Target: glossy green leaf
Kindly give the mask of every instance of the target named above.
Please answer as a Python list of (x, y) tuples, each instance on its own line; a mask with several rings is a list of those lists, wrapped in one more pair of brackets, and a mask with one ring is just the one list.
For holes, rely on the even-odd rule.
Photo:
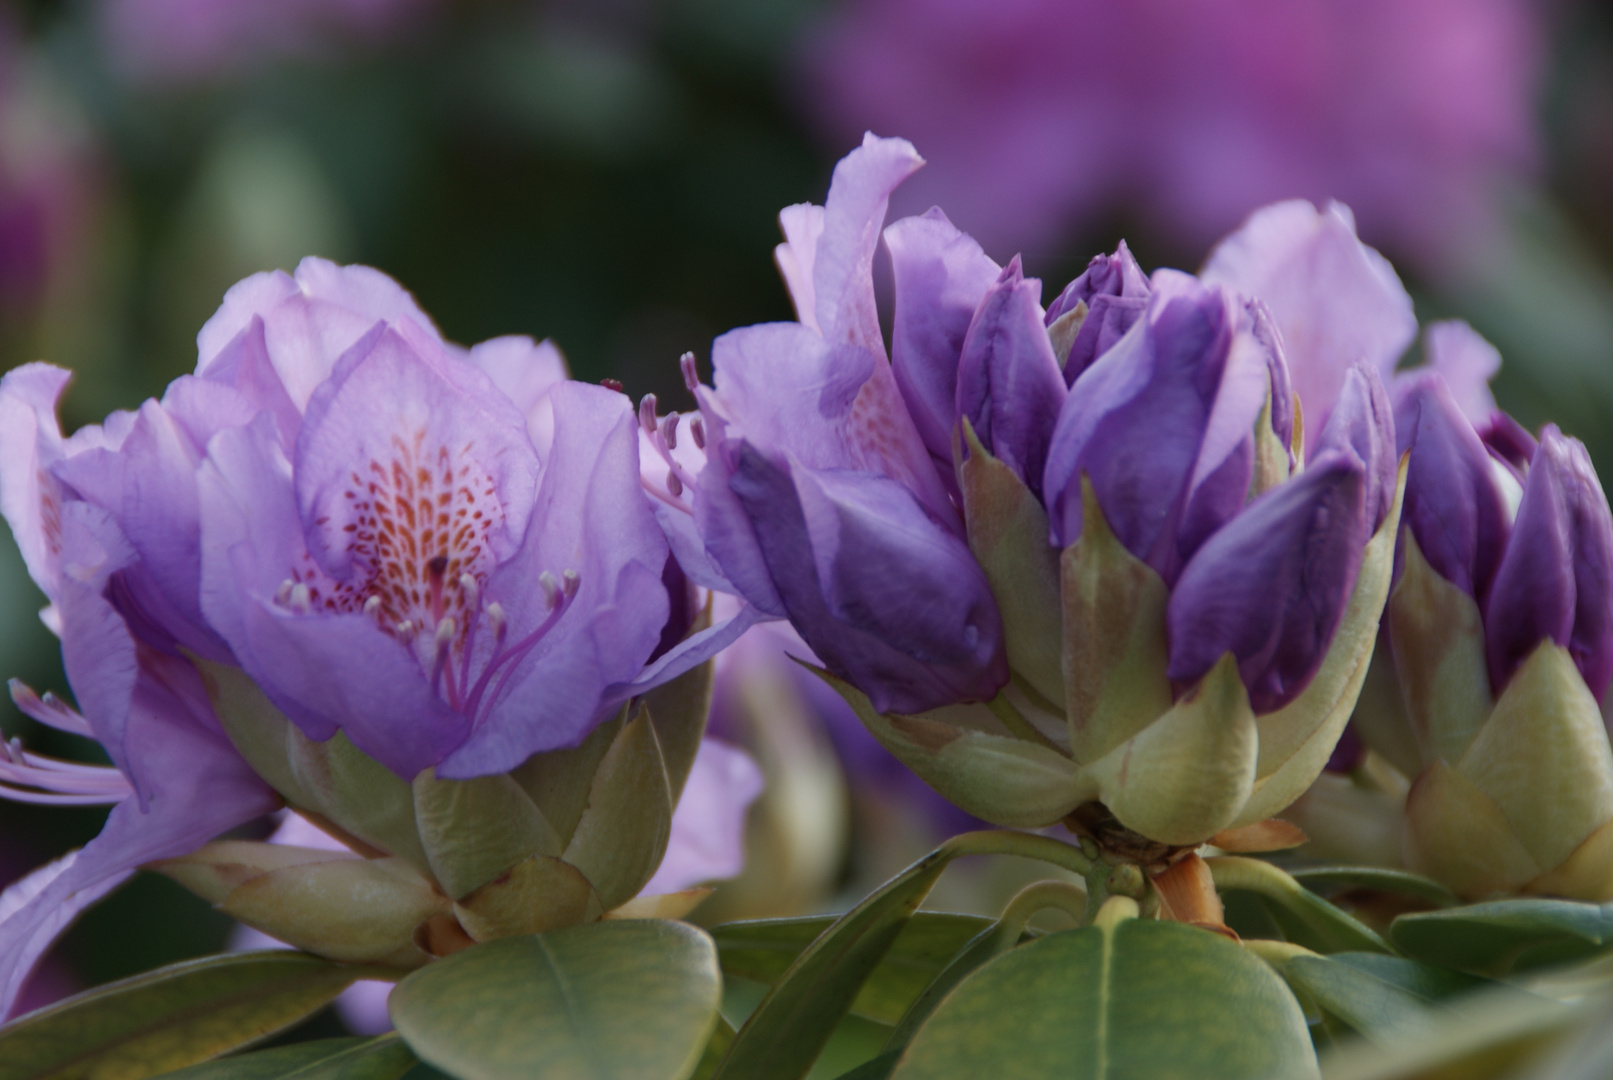
[(396, 1080), (417, 1064), (417, 1058), (394, 1033), (376, 1038), (351, 1038), (319, 1040), (254, 1052), (193, 1066), (163, 1076), (163, 1080)]
[(1309, 889), (1324, 894), (1350, 889), (1367, 889), (1415, 898), (1441, 908), (1454, 906), (1460, 903), (1457, 897), (1436, 881), (1408, 871), (1368, 866), (1320, 866), (1289, 870), (1290, 875)]
[(687, 924), (654, 920), (619, 920), (566, 928), (538, 935), (498, 939), (456, 953), (409, 976), (392, 992), (388, 1007), (398, 1031), (421, 1059), (463, 1080), (542, 1077), (546, 1080), (681, 1080), (697, 1066), (717, 1019), (721, 984), (715, 947), (703, 932)]
[[(903, 926), (890, 949), (859, 990), (851, 1006), (851, 1013), (893, 1025), (930, 982), (943, 970), (962, 947), (993, 922), (978, 916), (918, 911)], [(735, 922), (712, 928), (725, 974), (775, 984), (803, 950), (835, 921), (833, 916)]]
[(1223, 936), (1183, 924), (1132, 919), (1113, 925), (1056, 933), (1013, 949), (977, 970), (948, 996), (915, 1035), (891, 1075), (891, 1080), (962, 1080), (983, 1077), (1079, 1077), (1085, 1079), (1191, 1077), (1195, 1080), (1296, 1080), (1318, 1074), (1303, 1015), (1292, 994), (1269, 966)]
[(851, 1006), (851, 1002), (882, 961), (955, 852), (944, 846), (905, 870), (827, 928), (789, 966), (738, 1033), (737, 1038), (715, 1074), (716, 1080), (794, 1080), (805, 1075)]
[(1394, 951), (1380, 936), (1352, 916), (1307, 889), (1283, 870), (1263, 860), (1234, 856), (1219, 856), (1206, 860), (1218, 890), (1244, 890), (1255, 893), (1268, 902), (1266, 908), (1288, 939), (1319, 952), (1367, 951), (1389, 953)]
[(76, 1080), (138, 1080), (207, 1060), (290, 1026), (334, 999), (362, 972), (309, 955), (277, 949), (209, 957), (177, 964), (92, 990), (28, 1015), (0, 1029), (0, 1080), (41, 1080), (72, 1077)]
[(1403, 988), (1423, 999), (1435, 1001), (1456, 997), (1483, 989), (1493, 989), (1503, 985), (1488, 979), (1442, 967), (1438, 967), (1399, 957), (1375, 953), (1338, 953), (1328, 958)]
[(1400, 916), (1390, 925), (1390, 937), (1405, 955), (1436, 965), (1492, 975), (1574, 961), (1598, 953), (1613, 943), (1613, 905), (1542, 899), (1512, 899)]

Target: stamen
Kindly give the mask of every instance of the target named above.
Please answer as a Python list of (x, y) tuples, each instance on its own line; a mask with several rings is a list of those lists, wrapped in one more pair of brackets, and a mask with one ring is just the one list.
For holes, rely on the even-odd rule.
[(660, 432), (669, 450), (676, 448), (676, 434), (680, 418), (679, 414), (675, 411), (668, 414), (661, 423)]
[(475, 578), (467, 574), (461, 574), (457, 583), (462, 600), (462, 609), (474, 625), (474, 613), (480, 610), (479, 584)]
[(667, 477), (666, 484), (668, 490), (674, 499), (680, 498), (684, 490), (683, 485), (675, 472), (669, 472)]
[(639, 418), (641, 425), (646, 432), (653, 434), (657, 430), (656, 417), (657, 400), (655, 395), (651, 393), (644, 396), (641, 400), (639, 407)]
[(288, 578), (281, 582), (277, 589), (275, 596), (275, 603), (279, 606), (284, 607), (288, 606), (295, 583), (292, 579)]
[(415, 635), (415, 625), (413, 620), (406, 619), (401, 621), (397, 624), (395, 629), (398, 636), (406, 642), (412, 640)]
[(298, 582), (291, 588), (289, 598), (289, 607), (295, 613), (301, 615), (309, 614), (311, 610), (311, 596), (309, 588), (306, 583)]
[(567, 569), (562, 574), (564, 596), (568, 601), (575, 596), (580, 584), (580, 577), (575, 570)]
[(544, 594), (546, 609), (551, 611), (559, 601), (559, 586), (554, 576), (548, 571), (544, 571), (540, 574), (539, 582)]
[[(455, 621), (451, 616), (439, 621), (435, 631), (434, 654), (431, 678), (431, 684), (434, 692), (439, 690), (444, 670), (447, 664), (453, 639), (457, 629)], [(452, 678), (449, 682), (452, 688)]]
[(695, 393), (699, 385), (698, 371), (695, 355), (691, 352), (685, 352), (680, 358), (680, 368), (687, 388), (691, 394)]
[(8, 683), (11, 699), (23, 714), (44, 725), (73, 734), (93, 738), (95, 733), (86, 719), (48, 690), (42, 697), (18, 679), (12, 678)]
[(363, 605), (363, 614), (368, 617), (374, 618), (382, 605), (381, 597), (377, 594), (372, 594), (365, 601)]
[(495, 636), (495, 650), (502, 645), (507, 631), (507, 622), (504, 610), (498, 601), (493, 601), (487, 605), (486, 612), (490, 626)]
[(702, 417), (697, 415), (691, 419), (689, 426), (690, 433), (697, 448), (704, 450), (706, 443), (705, 430)]

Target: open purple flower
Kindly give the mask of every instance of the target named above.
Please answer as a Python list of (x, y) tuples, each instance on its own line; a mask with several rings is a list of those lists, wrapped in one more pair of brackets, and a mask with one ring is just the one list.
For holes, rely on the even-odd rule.
[[(564, 918), (593, 917), (633, 897), (662, 860), (666, 822), (696, 760), (704, 716), (670, 698), (628, 717), (624, 703), (693, 669), (718, 643), (710, 633), (685, 637), (695, 614), (640, 485), (635, 417), (620, 393), (567, 381), (557, 352), (523, 338), (497, 339), (467, 350), (445, 343), (409, 295), (381, 273), (309, 259), (293, 275), (264, 273), (238, 284), (200, 334), (198, 374), (175, 380), (164, 397), (63, 440), (53, 412), (67, 374), (38, 364), (17, 370), (0, 385), (0, 502), (50, 608), (83, 717), (19, 687), (13, 693), (31, 716), (100, 739), (117, 769), (79, 770), (10, 748), (0, 765), (3, 793), (35, 801), (119, 802), (100, 840), (0, 899), (0, 978), (13, 983), (71, 912), (140, 864), (177, 857), (193, 867), (206, 840), (286, 799), (410, 868), (396, 955), (424, 962), (410, 937), (419, 918), (452, 908), (476, 934), (498, 933), (476, 873), (465, 869), (465, 829), (512, 829), (511, 860), (569, 857), (583, 893)], [(446, 830), (415, 820), (452, 780), (515, 784), (506, 774), (544, 752), (575, 746), (608, 723), (601, 750), (622, 739), (666, 755), (666, 789), (641, 823), (594, 824), (588, 837), (637, 838), (629, 871), (610, 875), (612, 853), (569, 842), (578, 820), (473, 823)]]
[[(688, 358), (685, 374), (701, 405), (701, 426), (689, 433), (706, 451), (697, 473), (681, 466), (659, 492), (668, 509), (660, 511), (685, 568), (697, 582), (741, 595), (763, 616), (788, 617), (829, 668), (864, 688), (882, 707), (909, 713), (956, 701), (991, 698), (1008, 676), (1001, 650), (1001, 623), (983, 576), (968, 549), (947, 481), (936, 467), (942, 448), (925, 443), (886, 357), (874, 300), (872, 262), (889, 191), (922, 163), (909, 143), (870, 137), (837, 168), (826, 206), (790, 206), (781, 216), (787, 240), (777, 257), (801, 321), (732, 330), (713, 344), (714, 388), (699, 387)], [(942, 318), (927, 335), (947, 342), (957, 329)]]

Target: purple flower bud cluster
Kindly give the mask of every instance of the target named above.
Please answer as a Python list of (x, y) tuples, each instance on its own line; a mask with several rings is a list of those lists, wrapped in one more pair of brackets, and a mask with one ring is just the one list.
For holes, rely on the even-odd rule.
[[(1045, 505), (1056, 550), (1080, 539), (1084, 479), (1120, 541), (1170, 586), (1170, 677), (1186, 687), (1232, 651), (1258, 713), (1278, 708), (1300, 692), (1320, 665), (1353, 588), (1365, 544), (1390, 511), (1396, 480), (1394, 421), (1379, 364), (1334, 361), (1304, 470), (1290, 454), (1296, 417), (1285, 333), (1257, 292), (1170, 270), (1147, 277), (1125, 247), (1097, 259), (1044, 310), (1039, 280), (1025, 277), (1018, 257), (1001, 268), (937, 209), (884, 229), (895, 284), (888, 358), (874, 306), (873, 256), (890, 191), (923, 163), (905, 140), (869, 138), (837, 167), (826, 205), (788, 207), (778, 259), (800, 320), (736, 330), (716, 341), (713, 387), (693, 385), (713, 441), (676, 486), (667, 483), (663, 521), (684, 534), (672, 546), (702, 551), (703, 584), (736, 591), (763, 615), (789, 618), (830, 670), (859, 687), (881, 711), (907, 713), (994, 696), (1008, 680), (1000, 615), (961, 526), (958, 479), (963, 425)], [(1262, 429), (1280, 457), (1280, 478), (1257, 484)]]
[(1537, 441), (1503, 413), (1496, 413), (1476, 426), (1465, 416), (1445, 379), (1433, 370), (1406, 385), (1396, 404), (1402, 449), (1410, 455), (1406, 497), (1407, 530), (1433, 571), (1474, 599), (1483, 617), (1485, 656), (1492, 691), (1499, 695), (1519, 666), (1544, 640), (1567, 648), (1593, 697), (1603, 701), (1613, 677), (1613, 513), (1583, 444), (1547, 424)]

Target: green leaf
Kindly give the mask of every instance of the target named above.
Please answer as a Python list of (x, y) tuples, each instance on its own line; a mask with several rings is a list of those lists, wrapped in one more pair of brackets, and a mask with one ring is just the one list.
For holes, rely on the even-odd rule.
[(503, 938), (463, 950), (408, 976), (392, 993), (388, 1007), (397, 1030), (420, 1058), (463, 1080), (542, 1077), (551, 1080), (680, 1080), (697, 1066), (717, 1018), (721, 984), (715, 947), (703, 932), (687, 924), (653, 920), (618, 920), (578, 926), (526, 937)]
[(412, 1052), (394, 1033), (375, 1038), (349, 1038), (312, 1041), (245, 1054), (190, 1067), (164, 1075), (163, 1080), (397, 1080), (418, 1062)]
[[(850, 1008), (851, 1013), (892, 1025), (965, 944), (994, 923), (978, 916), (918, 911), (903, 926), (890, 949), (859, 990)], [(774, 985), (803, 951), (836, 920), (833, 916), (735, 922), (711, 928), (725, 973)]]
[(1281, 869), (1263, 860), (1234, 856), (1219, 856), (1206, 860), (1219, 890), (1244, 890), (1255, 893), (1267, 901), (1267, 910), (1289, 940), (1322, 953), (1361, 951), (1390, 953), (1394, 951), (1380, 936), (1352, 916), (1310, 891)]
[(736, 1033), (734, 1028), (725, 1017), (719, 1015), (716, 1025), (708, 1041), (697, 1066), (689, 1080), (710, 1080), (723, 1057), (732, 1043)]
[(1407, 1036), (1432, 1029), (1446, 1011), (1439, 1003), (1362, 969), (1321, 956), (1296, 956), (1283, 966), (1282, 973), (1295, 990), (1307, 996), (1326, 1012), (1361, 1034), (1376, 1041), (1395, 1036)]
[(1291, 1080), (1319, 1075), (1305, 1021), (1295, 998), (1268, 965), (1221, 935), (1177, 923), (1134, 919), (1053, 934), (1009, 951), (965, 979), (917, 1032), (891, 1075), (891, 1080), (959, 1080), (983, 1077), (1079, 1077), (1083, 1080), (1112, 1080), (1119, 1077), (1191, 1077), (1197, 1080)]
[(1290, 875), (1309, 889), (1323, 894), (1355, 888), (1376, 890), (1419, 899), (1440, 908), (1456, 906), (1461, 901), (1445, 887), (1432, 879), (1403, 870), (1363, 866), (1318, 866), (1289, 870)]
[(1373, 953), (1341, 953), (1330, 956), (1332, 960), (1393, 984), (1425, 1000), (1436, 1001), (1456, 997), (1482, 989), (1495, 989), (1503, 985), (1488, 979), (1399, 957)]
[(800, 954), (779, 979), (741, 1029), (713, 1080), (797, 1080), (807, 1073), (870, 975), (876, 970), (956, 851), (945, 845), (901, 873), (831, 925)]
[(278, 949), (225, 955), (187, 961), (92, 990), (21, 1018), (0, 1029), (0, 1080), (42, 1080), (58, 1077), (137, 1080), (200, 1062), (245, 1045), (290, 1026), (330, 1002), (362, 972), (309, 955)]
[(1389, 936), (1405, 955), (1440, 966), (1492, 975), (1574, 961), (1597, 953), (1613, 943), (1613, 907), (1565, 900), (1515, 899), (1476, 904), (1440, 911), (1402, 915), (1391, 924)]
[(872, 1059), (841, 1075), (837, 1080), (888, 1080), (900, 1056), (901, 1050), (891, 1050), (883, 1053)]

